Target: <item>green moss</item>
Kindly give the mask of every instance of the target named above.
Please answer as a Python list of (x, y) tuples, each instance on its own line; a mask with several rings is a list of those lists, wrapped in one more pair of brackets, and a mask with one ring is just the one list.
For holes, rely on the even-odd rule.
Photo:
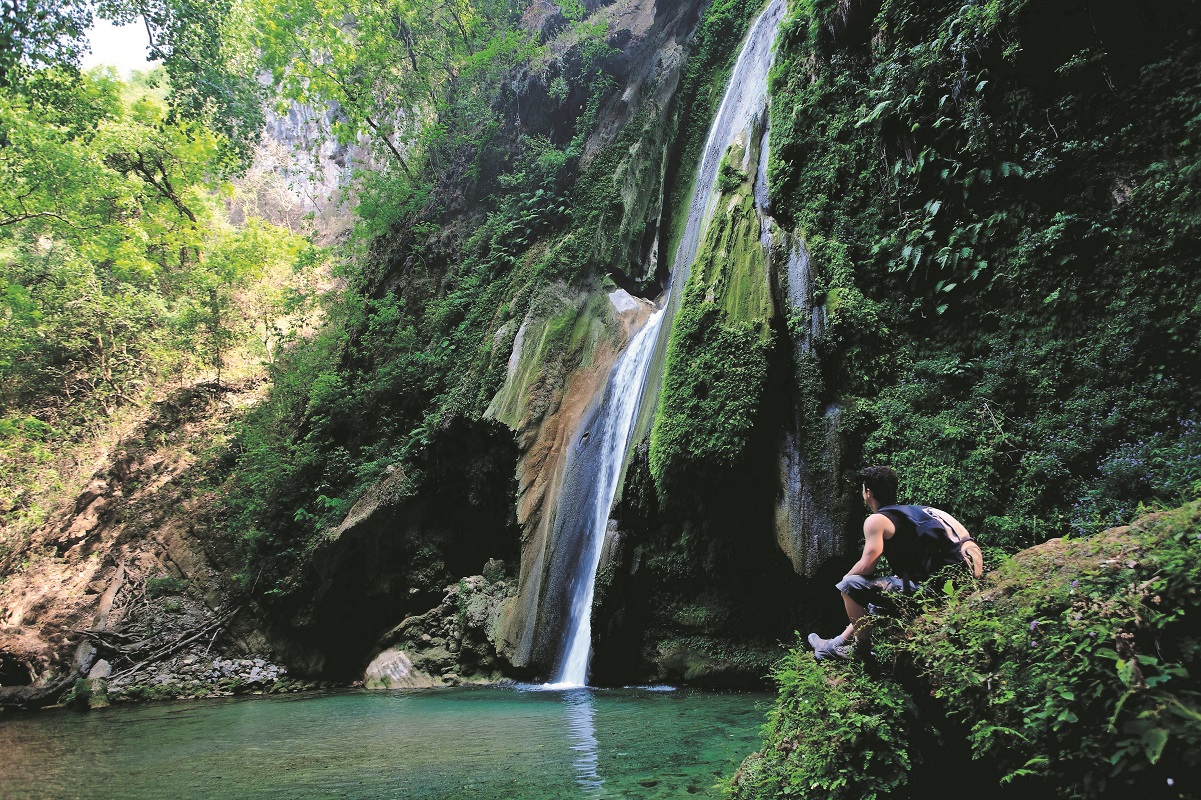
[(514, 369), (508, 372), (505, 382), (488, 407), (487, 413), (512, 428), (519, 428), (527, 416), (537, 420), (547, 409), (547, 405), (572, 369), (589, 363), (601, 339), (616, 337), (617, 333), (604, 293), (574, 294), (560, 287), (550, 287), (536, 298), (521, 335), (521, 347)]
[(657, 663), (662, 676), (670, 680), (681, 680), (699, 684), (744, 686), (766, 674), (779, 657), (779, 649), (740, 638), (694, 633), (662, 640), (656, 643), (654, 652), (645, 654), (649, 660)]
[[(650, 443), (650, 468), (661, 490), (686, 473), (695, 474), (698, 469), (717, 474), (736, 465), (744, 454), (766, 382), (773, 310), (758, 217), (755, 213), (748, 180), (721, 195), (690, 273), (672, 326), (665, 362), (665, 372)], [(734, 156), (727, 154), (727, 165)]]
[[(937, 769), (946, 774), (992, 775), (1019, 794), (1081, 798), (1123, 797), (1136, 790), (1175, 785), (1181, 797), (1195, 792), (1201, 749), (1201, 502), (1087, 539), (1059, 540), (1019, 553), (977, 584), (947, 581), (939, 594), (918, 605), (913, 619), (876, 628), (875, 649), (884, 673), (869, 674), (860, 663), (819, 662), (801, 644), (774, 673), (781, 690), (765, 731), (764, 749), (749, 758), (732, 783), (732, 798), (808, 797), (815, 788), (830, 797), (878, 796), (907, 788), (924, 752), (937, 753)], [(977, 765), (960, 764), (941, 742), (963, 741)]]
[[(1195, 496), (1201, 468), (1186, 454), (1200, 404), (1201, 252), (1182, 243), (1195, 235), (1201, 211), (1192, 109), (1201, 97), (1201, 64), (1194, 36), (1197, 9), (1152, 19), (1115, 8), (1091, 23), (1048, 0), (1002, 0), (981, 4), (933, 4), (909, 0), (872, 4), (815, 1), (795, 4), (781, 35), (773, 77), (769, 182), (775, 214), (803, 233), (829, 317), (825, 335), (816, 345), (822, 364), (823, 403), (840, 401), (846, 463), (889, 463), (899, 467), (910, 498), (948, 505), (986, 538), (1011, 549), (1069, 531), (1094, 531), (1129, 519), (1141, 502), (1177, 503)], [(1123, 31), (1097, 38), (1097, 24)], [(1142, 460), (1132, 479), (1126, 465)]]

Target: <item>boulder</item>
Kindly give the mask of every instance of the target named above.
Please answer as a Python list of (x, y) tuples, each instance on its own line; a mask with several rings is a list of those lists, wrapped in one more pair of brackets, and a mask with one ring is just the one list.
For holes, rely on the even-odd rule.
[(405, 651), (394, 647), (379, 653), (371, 662), (365, 671), (363, 680), (365, 687), (373, 689), (428, 688), (444, 685), (441, 680), (415, 667), (413, 662)]

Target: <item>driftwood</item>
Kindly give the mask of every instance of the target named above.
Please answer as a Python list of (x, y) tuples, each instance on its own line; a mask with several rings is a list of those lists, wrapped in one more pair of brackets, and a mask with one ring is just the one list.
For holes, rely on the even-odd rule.
[(92, 630), (97, 631), (104, 631), (108, 625), (108, 620), (114, 601), (124, 582), (126, 571), (126, 561), (122, 559), (112, 580), (100, 600), (98, 612)]
[(52, 683), (41, 686), (24, 686), (0, 687), (0, 708), (27, 709), (39, 708), (57, 703), (64, 693), (72, 687), (79, 676), (75, 673)]
[(111, 676), (110, 680), (115, 680), (128, 676), (150, 664), (168, 657), (192, 642), (210, 633), (214, 633), (227, 623), (241, 610), (240, 606), (229, 611), (212, 623), (197, 632), (190, 635), (185, 635), (175, 642), (155, 652), (145, 659), (122, 671)]

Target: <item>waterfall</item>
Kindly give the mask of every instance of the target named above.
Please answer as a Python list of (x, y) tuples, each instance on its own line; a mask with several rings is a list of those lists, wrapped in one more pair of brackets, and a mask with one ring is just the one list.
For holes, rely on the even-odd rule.
[(684, 231), (673, 263), (672, 283), (681, 285), (686, 281), (710, 215), (719, 196), (714, 190), (722, 160), (728, 147), (763, 119), (767, 105), (767, 76), (774, 58), (773, 45), (777, 29), (787, 9), (787, 0), (773, 0), (753, 24), (731, 74), (730, 80), (709, 132), (698, 171)]
[[(609, 378), (599, 412), (577, 446), (593, 448), (595, 469), (591, 501), (577, 511), (583, 523), (577, 530), (587, 539), (582, 544), (575, 572), (569, 585), (570, 605), (564, 648), (554, 685), (581, 686), (585, 684), (591, 647), (591, 615), (596, 573), (604, 543), (604, 535), (629, 441), (629, 437), (654, 343), (665, 313), (662, 308), (653, 314), (618, 360)], [(562, 513), (570, 515), (578, 509), (565, 507)]]
[(773, 0), (751, 26), (710, 129), (696, 177), (685, 225), (675, 257), (667, 298), (631, 342), (613, 368), (600, 403), (575, 444), (565, 471), (570, 473), (559, 503), (560, 517), (555, 524), (555, 541), (568, 568), (567, 592), (569, 601), (562, 620), (562, 642), (553, 687), (584, 686), (587, 680), (592, 638), (591, 617), (596, 577), (612, 505), (651, 364), (664, 321), (672, 317), (671, 286), (684, 284), (718, 196), (714, 189), (723, 155), (732, 143), (763, 119), (767, 101), (767, 79), (776, 31), (787, 9), (787, 0)]

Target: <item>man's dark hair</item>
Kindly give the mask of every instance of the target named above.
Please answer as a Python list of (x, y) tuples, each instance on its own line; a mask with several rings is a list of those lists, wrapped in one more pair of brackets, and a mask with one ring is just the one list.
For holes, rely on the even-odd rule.
[(890, 467), (877, 465), (866, 468), (860, 474), (860, 480), (863, 486), (870, 490), (877, 501), (883, 506), (894, 505), (897, 499), (898, 481), (896, 473)]

